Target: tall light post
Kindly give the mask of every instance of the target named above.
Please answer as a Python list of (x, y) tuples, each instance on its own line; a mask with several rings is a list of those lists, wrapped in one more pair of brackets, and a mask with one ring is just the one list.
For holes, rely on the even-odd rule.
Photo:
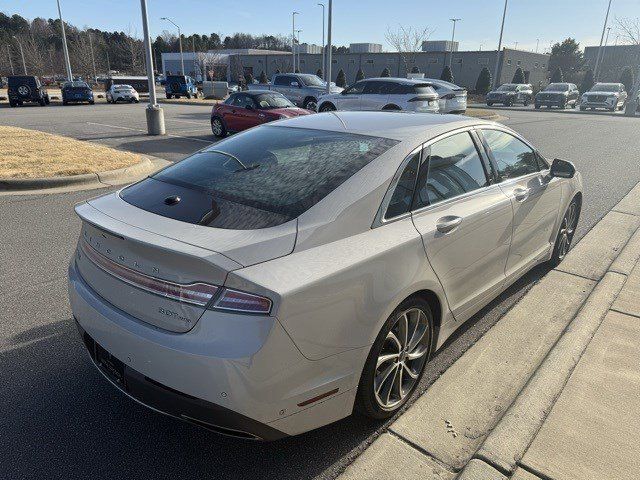
[(92, 63), (93, 69), (94, 81), (97, 81), (97, 76), (95, 59), (92, 41), (92, 37), (91, 33), (87, 30), (87, 32), (89, 39), (90, 48)]
[(322, 70), (323, 80), (326, 80), (326, 68), (325, 55), (326, 51), (325, 38), (325, 5), (322, 3), (317, 3), (318, 6), (322, 7)]
[(155, 78), (153, 66), (153, 59), (151, 43), (149, 34), (148, 19), (146, 0), (141, 0), (141, 9), (143, 29), (145, 54), (149, 93), (149, 104), (145, 110), (148, 132), (149, 135), (165, 135), (165, 128), (163, 110), (157, 103), (155, 88)]
[[(302, 29), (298, 29), (296, 30), (297, 36), (297, 55), (298, 61), (297, 59), (298, 70), (302, 69), (301, 68), (301, 60), (300, 62), (301, 55), (300, 57), (301, 52), (300, 45), (301, 45), (300, 40), (300, 34), (302, 31)], [(295, 74), (295, 69), (294, 72)]]
[(536, 40), (536, 48), (535, 53), (538, 53), (539, 48), (539, 44), (540, 40), (539, 38), (537, 39)]
[(518, 44), (520, 42), (516, 41), (515, 42), (514, 50), (517, 50)]
[(7, 54), (8, 56), (11, 73), (13, 75), (15, 74), (13, 65), (11, 53), (9, 45), (7, 45)]
[(610, 11), (612, 0), (609, 0), (604, 22), (603, 28), (597, 56), (595, 65), (594, 70), (594, 80), (597, 81), (598, 77), (598, 71), (601, 60), (602, 53), (603, 47), (603, 42), (608, 21), (608, 18)]
[(175, 26), (177, 28), (178, 32), (179, 42), (179, 46), (181, 65), (181, 73), (182, 75), (186, 75), (184, 67), (184, 62), (182, 44), (181, 30), (179, 26), (169, 18), (167, 17), (161, 17), (161, 20), (165, 20), (169, 22)]
[(327, 66), (326, 89), (326, 93), (331, 93), (331, 79), (332, 57), (332, 0), (329, 0), (328, 5), (328, 15), (327, 38), (327, 54), (326, 58)]
[(21, 55), (22, 63), (23, 65), (24, 75), (27, 75), (27, 70), (24, 53), (23, 50), (22, 45), (18, 37), (14, 35), (12, 37), (15, 39), (18, 44)]
[(450, 21), (452, 21), (453, 25), (452, 32), (452, 37), (450, 51), (449, 63), (449, 67), (451, 68), (454, 45), (455, 33), (456, 23), (462, 20), (459, 18), (451, 18)]
[(501, 54), (503, 34), (506, 15), (507, 10), (507, 6), (508, 0), (505, 0), (504, 8), (499, 38), (498, 50), (497, 51), (495, 68), (494, 70), (493, 85), (494, 89), (498, 84), (499, 82), (498, 78), (499, 69), (501, 61)]
[(61, 25), (61, 33), (64, 57), (67, 76), (68, 81), (73, 81), (73, 77), (71, 67), (65, 32), (64, 22), (61, 11), (60, 2), (61, 1), (57, 0), (57, 6), (59, 14), (59, 17)]
[(295, 73), (296, 67), (296, 49), (295, 44), (296, 46), (295, 21), (295, 16), (299, 14), (299, 12), (295, 11), (293, 12), (292, 13), (292, 73)]

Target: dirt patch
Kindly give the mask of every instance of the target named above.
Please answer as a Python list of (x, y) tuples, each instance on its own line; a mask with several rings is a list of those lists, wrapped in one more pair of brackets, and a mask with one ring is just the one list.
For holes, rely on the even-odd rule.
[(58, 176), (67, 176), (108, 171), (134, 165), (142, 161), (143, 157), (132, 153), (120, 151), (101, 145), (37, 131), (14, 127), (0, 126), (0, 178), (40, 178)]
[(496, 119), (501, 117), (497, 114), (496, 111), (487, 109), (477, 108), (470, 108), (466, 110), (465, 115), (471, 117), (489, 119)]

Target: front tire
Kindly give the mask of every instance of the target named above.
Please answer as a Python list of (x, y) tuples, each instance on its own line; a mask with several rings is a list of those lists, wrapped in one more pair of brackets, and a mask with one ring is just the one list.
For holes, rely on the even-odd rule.
[(561, 222), (559, 230), (556, 239), (552, 256), (549, 262), (551, 266), (555, 267), (559, 265), (565, 257), (569, 250), (574, 236), (576, 227), (579, 219), (581, 206), (578, 198), (574, 198), (571, 202)]
[(420, 297), (410, 297), (399, 305), (387, 320), (372, 347), (364, 367), (359, 384), (356, 402), (356, 407), (362, 414), (375, 419), (389, 418), (407, 402), (418, 385), (435, 344), (435, 325), (430, 305)]
[(306, 98), (303, 104), (303, 108), (309, 110), (313, 111), (317, 111), (317, 100), (314, 98)]
[(213, 135), (217, 138), (222, 138), (227, 135), (227, 131), (224, 123), (221, 118), (217, 117), (213, 117), (211, 120), (211, 127)]

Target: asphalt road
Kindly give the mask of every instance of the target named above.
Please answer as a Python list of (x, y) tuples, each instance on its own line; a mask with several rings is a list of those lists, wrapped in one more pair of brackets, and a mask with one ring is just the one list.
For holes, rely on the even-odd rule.
[[(304, 435), (271, 444), (252, 443), (222, 437), (147, 410), (116, 391), (92, 367), (76, 333), (67, 300), (66, 269), (80, 228), (72, 209), (74, 204), (107, 191), (96, 190), (58, 195), (0, 196), (0, 423), (0, 477), (9, 479), (28, 478), (66, 479), (91, 477), (116, 479), (145, 478), (199, 479), (204, 478), (334, 478), (386, 425), (353, 417)], [(619, 117), (509, 111), (504, 122), (531, 140), (548, 158), (561, 157), (575, 162), (585, 181), (585, 200), (577, 237), (581, 237), (640, 180), (638, 120)], [(144, 135), (144, 107), (140, 105), (93, 106), (8, 109), (0, 110), (0, 123), (43, 130), (175, 160), (210, 143), (207, 107), (166, 105), (167, 130), (174, 136), (153, 139)], [(429, 365), (420, 388), (423, 392), (432, 382), (486, 331), (546, 272), (538, 267), (467, 323)]]

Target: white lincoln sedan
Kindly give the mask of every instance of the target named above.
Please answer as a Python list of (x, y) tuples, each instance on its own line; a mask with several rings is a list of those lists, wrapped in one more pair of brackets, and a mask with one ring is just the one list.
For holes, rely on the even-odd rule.
[(69, 270), (69, 292), (73, 314), (91, 359), (103, 376), (128, 396), (158, 411), (223, 434), (252, 439), (272, 440), (309, 431), (357, 412), (378, 419), (389, 417), (409, 399), (435, 351), (464, 322), (537, 263), (560, 263), (571, 245), (582, 202), (581, 178), (571, 163), (557, 159), (550, 163), (520, 135), (496, 123), (456, 116), (363, 112), (333, 112), (279, 121), (227, 138), (133, 185), (76, 206), (83, 227)]

